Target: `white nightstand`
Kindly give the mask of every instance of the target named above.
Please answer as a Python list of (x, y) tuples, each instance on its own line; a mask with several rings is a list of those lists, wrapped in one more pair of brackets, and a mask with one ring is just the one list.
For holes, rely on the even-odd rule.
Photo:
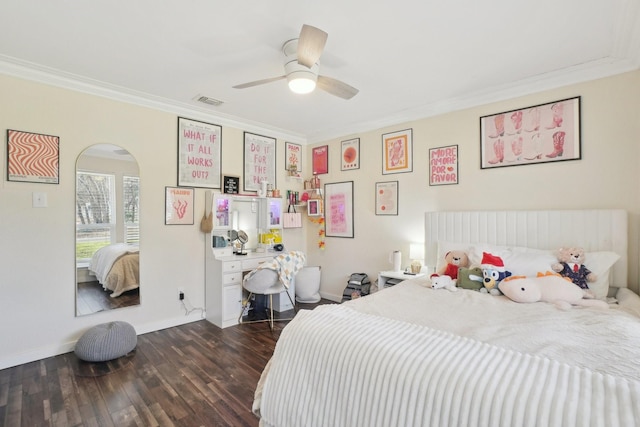
[(378, 274), (378, 280), (377, 282), (378, 290), (384, 289), (386, 282), (390, 279), (396, 279), (405, 280), (412, 279), (418, 277), (424, 276), (426, 273), (407, 274), (403, 271), (383, 271)]

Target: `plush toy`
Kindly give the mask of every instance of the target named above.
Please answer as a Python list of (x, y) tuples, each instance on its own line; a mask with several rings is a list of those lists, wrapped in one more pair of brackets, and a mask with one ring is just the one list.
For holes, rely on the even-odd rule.
[(568, 248), (560, 248), (558, 251), (558, 258), (559, 262), (552, 265), (552, 269), (561, 275), (561, 276), (569, 278), (574, 284), (585, 290), (589, 290), (588, 282), (593, 282), (597, 280), (597, 276), (593, 273), (583, 264), (586, 258), (583, 248), (570, 247)]
[(483, 273), (481, 267), (476, 267), (472, 268), (460, 267), (458, 274), (458, 278), (456, 282), (457, 287), (465, 289), (480, 291), (481, 288), (483, 288)]
[(551, 303), (562, 309), (569, 309), (572, 305), (583, 306), (588, 306), (600, 308), (608, 308), (608, 304), (601, 300), (589, 299), (585, 299), (585, 291), (573, 283), (567, 278), (561, 276), (557, 273), (549, 272), (543, 273), (538, 273), (537, 277), (514, 276), (507, 278), (498, 284), (499, 288), (507, 297), (516, 302), (523, 303), (542, 301)]
[(468, 255), (463, 251), (457, 250), (453, 250), (446, 253), (445, 257), (446, 265), (439, 269), (436, 273), (441, 276), (444, 275), (451, 277), (455, 281), (458, 277), (458, 271), (460, 267), (469, 267), (469, 260)]
[(440, 275), (434, 274), (430, 276), (431, 280), (431, 287), (434, 289), (440, 289), (444, 288), (450, 291), (454, 292), (458, 290), (454, 281), (450, 276), (446, 275)]
[(511, 276), (511, 272), (505, 270), (505, 266), (501, 257), (485, 252), (484, 251), (480, 267), (482, 269), (483, 277), (483, 288), (479, 289), (481, 293), (489, 293), (492, 295), (499, 295), (502, 293), (499, 289), (498, 284), (506, 278)]

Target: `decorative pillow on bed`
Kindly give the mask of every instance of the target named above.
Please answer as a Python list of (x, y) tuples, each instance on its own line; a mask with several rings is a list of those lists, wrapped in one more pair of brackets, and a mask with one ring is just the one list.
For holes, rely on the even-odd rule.
[(522, 247), (509, 247), (483, 244), (472, 246), (469, 253), (471, 265), (480, 265), (483, 252), (487, 252), (502, 258), (506, 270), (510, 271), (514, 276), (519, 276), (536, 277), (538, 272), (542, 272), (551, 271), (552, 264), (557, 262), (557, 258), (554, 252), (550, 250), (544, 250)]
[(584, 265), (592, 272), (597, 275), (597, 280), (594, 282), (589, 282), (588, 286), (598, 299), (606, 299), (610, 284), (611, 267), (620, 259), (619, 255), (613, 252), (604, 251), (602, 252), (589, 252), (585, 253), (585, 260)]

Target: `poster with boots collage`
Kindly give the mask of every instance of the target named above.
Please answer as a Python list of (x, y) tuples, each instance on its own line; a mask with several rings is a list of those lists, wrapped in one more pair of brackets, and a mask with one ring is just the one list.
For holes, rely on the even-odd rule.
[(510, 111), (480, 117), (481, 163), (481, 169), (569, 160), (577, 160), (581, 158), (580, 113), (580, 97), (566, 99)]

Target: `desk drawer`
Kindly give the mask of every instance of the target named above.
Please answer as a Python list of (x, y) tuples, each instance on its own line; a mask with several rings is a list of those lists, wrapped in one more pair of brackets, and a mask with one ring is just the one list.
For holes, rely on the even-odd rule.
[(224, 274), (223, 277), (223, 286), (225, 286), (235, 284), (241, 284), (242, 282), (242, 275), (241, 271), (236, 273)]
[(234, 272), (238, 272), (242, 271), (242, 261), (228, 261), (222, 263), (222, 269), (223, 273)]
[(256, 269), (259, 265), (265, 262), (267, 262), (273, 259), (273, 257), (265, 257), (263, 258), (258, 258), (243, 260), (242, 263), (242, 270), (244, 271), (248, 271)]

